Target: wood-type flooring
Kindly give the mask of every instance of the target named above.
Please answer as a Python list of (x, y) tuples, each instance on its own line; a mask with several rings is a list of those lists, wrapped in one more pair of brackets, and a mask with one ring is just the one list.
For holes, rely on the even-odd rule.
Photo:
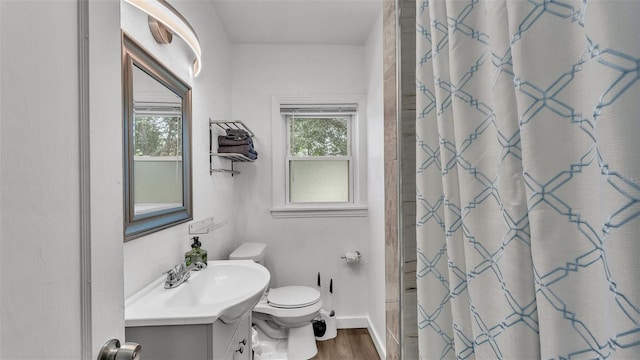
[(370, 335), (366, 328), (360, 329), (338, 329), (336, 338), (323, 341), (317, 341), (318, 353), (312, 360), (378, 360), (380, 359)]

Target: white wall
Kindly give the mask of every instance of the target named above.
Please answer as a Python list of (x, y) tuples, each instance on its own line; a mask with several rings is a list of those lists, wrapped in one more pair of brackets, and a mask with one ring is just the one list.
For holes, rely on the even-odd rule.
[(370, 330), (372, 337), (376, 338), (376, 344), (380, 353), (384, 354), (386, 350), (385, 295), (385, 237), (384, 214), (384, 143), (383, 70), (383, 32), (382, 11), (380, 13), (365, 45), (365, 71), (367, 79), (367, 98), (368, 168), (368, 196), (369, 206), (370, 262), (368, 278), (368, 287), (369, 291), (368, 302), (369, 318), (371, 326)]
[[(334, 279), (333, 306), (341, 326), (367, 326), (368, 304), (371, 266), (381, 266), (371, 251), (370, 217), (349, 217), (302, 219), (273, 219), (270, 212), (272, 204), (271, 99), (273, 95), (290, 96), (329, 95), (364, 95), (368, 89), (368, 76), (365, 72), (365, 46), (249, 45), (232, 45), (233, 77), (232, 81), (233, 117), (244, 121), (256, 134), (255, 145), (260, 157), (255, 163), (240, 164), (236, 166), (242, 173), (233, 178), (236, 184), (236, 201), (239, 205), (237, 216), (237, 242), (254, 241), (267, 243), (266, 264), (272, 274), (272, 286), (295, 285), (316, 286), (317, 272), (321, 273), (326, 291), (330, 277)], [(349, 266), (339, 257), (347, 251), (356, 249), (362, 251), (363, 263)], [(378, 215), (384, 205), (377, 201), (369, 204), (369, 212)], [(374, 158), (381, 156), (382, 147), (367, 150), (372, 153)], [(375, 238), (382, 239), (383, 231)]]
[[(227, 36), (210, 2), (204, 1), (177, 1), (172, 4), (193, 26), (200, 40), (202, 48), (202, 71), (196, 78), (192, 78), (189, 71), (193, 58), (191, 52), (177, 36), (170, 45), (159, 45), (153, 39), (148, 29), (146, 16), (127, 5), (123, 5), (122, 23), (125, 30), (181, 78), (192, 86), (193, 115), (192, 124), (192, 165), (194, 222), (213, 216), (216, 222), (227, 220), (232, 224), (235, 220), (229, 216), (235, 211), (236, 203), (231, 190), (235, 185), (233, 179), (229, 176), (209, 175), (209, 146), (208, 119), (227, 119), (231, 116), (230, 47)], [(184, 254), (190, 247), (188, 224), (183, 224), (128, 242), (124, 244), (124, 292), (126, 297), (160, 276), (162, 272), (179, 263), (184, 258)], [(204, 248), (208, 250), (210, 259), (224, 259), (233, 248), (232, 225), (227, 225), (206, 235), (199, 235)]]
[(66, 1), (31, 2), (27, 1), (0, 1), (0, 37), (1, 51), (0, 116), (0, 167), (2, 174), (0, 193), (1, 214), (0, 225), (0, 330), (1, 346), (0, 359), (80, 359), (80, 315), (79, 243), (79, 194), (77, 28), (77, 3)]

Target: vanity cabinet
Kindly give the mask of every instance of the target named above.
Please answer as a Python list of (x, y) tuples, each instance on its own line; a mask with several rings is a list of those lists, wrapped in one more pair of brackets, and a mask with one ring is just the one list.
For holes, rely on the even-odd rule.
[(227, 324), (219, 320), (212, 324), (178, 325), (125, 327), (125, 340), (139, 343), (142, 347), (141, 359), (173, 360), (177, 359), (188, 360), (252, 360), (251, 333), (251, 312), (248, 312), (237, 321)]

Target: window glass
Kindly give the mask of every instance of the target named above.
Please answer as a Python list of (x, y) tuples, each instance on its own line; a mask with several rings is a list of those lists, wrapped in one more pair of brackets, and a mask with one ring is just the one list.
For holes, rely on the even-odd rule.
[(347, 156), (349, 143), (348, 134), (348, 118), (344, 117), (296, 117), (292, 116), (289, 121), (290, 131), (290, 155), (295, 156)]
[(290, 184), (290, 202), (346, 202), (350, 201), (349, 160), (290, 160), (289, 164)]

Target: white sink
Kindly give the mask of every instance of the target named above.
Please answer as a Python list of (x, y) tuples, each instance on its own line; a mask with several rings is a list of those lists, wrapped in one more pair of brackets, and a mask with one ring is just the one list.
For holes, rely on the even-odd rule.
[(232, 322), (238, 319), (257, 304), (265, 292), (270, 280), (270, 273), (265, 267), (250, 260), (222, 260), (218, 261), (209, 261), (206, 269), (201, 271), (192, 271), (191, 276), (186, 282), (173, 289), (164, 289), (165, 276), (161, 277), (125, 300), (125, 326), (154, 326), (165, 325), (210, 324), (219, 319), (226, 323)]

